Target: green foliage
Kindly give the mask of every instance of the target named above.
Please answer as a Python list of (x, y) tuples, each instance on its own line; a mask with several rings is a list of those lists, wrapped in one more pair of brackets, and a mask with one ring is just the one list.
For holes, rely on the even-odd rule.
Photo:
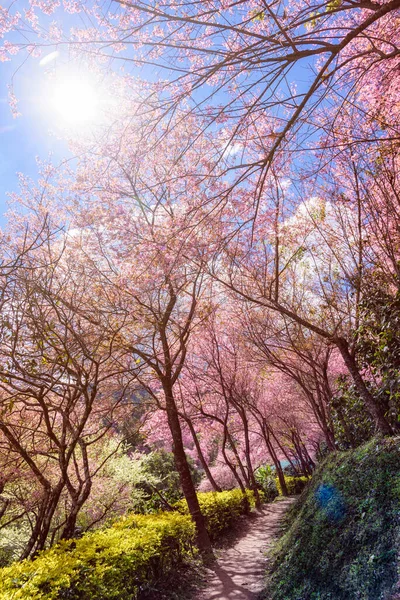
[(400, 539), (400, 439), (374, 439), (355, 450), (331, 454), (317, 470), (306, 491), (296, 503), (289, 517), (288, 530), (276, 548), (272, 570), (272, 584), (266, 597), (271, 600), (381, 600), (388, 598), (398, 579), (397, 567)]
[(57, 546), (43, 552), (33, 561), (25, 560), (0, 570), (0, 600), (40, 600), (62, 599), (75, 600), (134, 600), (144, 597), (148, 590), (155, 587), (189, 557), (195, 533), (194, 525), (188, 516), (177, 513), (161, 513), (149, 516), (136, 515), (121, 519), (109, 528), (84, 535), (81, 539), (60, 542)]
[(340, 450), (355, 448), (369, 440), (374, 435), (374, 423), (368, 411), (366, 410), (364, 402), (360, 396), (355, 386), (348, 376), (341, 376), (337, 382), (337, 391), (330, 404), (331, 408), (331, 414), (334, 426), (336, 447)]
[(22, 553), (30, 536), (31, 531), (28, 523), (22, 522), (18, 522), (2, 529), (0, 536), (0, 568), (9, 564), (18, 559), (18, 558)]
[[(399, 425), (400, 403), (400, 293), (393, 293), (378, 276), (369, 275), (366, 279), (364, 296), (360, 306), (360, 325), (356, 333), (356, 354), (359, 367), (368, 373), (367, 386), (394, 429)], [(331, 402), (331, 410), (338, 449), (354, 448), (370, 439), (374, 433), (374, 424), (360, 396), (348, 377), (341, 377), (338, 382), (338, 390)]]
[(277, 487), (273, 470), (270, 465), (265, 465), (258, 468), (255, 472), (256, 483), (260, 486), (264, 494), (264, 498), (266, 502), (271, 502), (277, 497), (279, 493)]
[[(136, 489), (141, 489), (144, 493), (141, 503), (135, 505), (134, 509), (138, 512), (151, 512), (159, 510), (165, 510), (167, 504), (173, 504), (178, 501), (183, 497), (179, 475), (176, 469), (173, 453), (161, 449), (142, 456), (140, 463), (142, 478), (140, 483), (136, 484)], [(188, 457), (189, 466), (192, 478), (195, 484), (200, 483), (201, 478), (201, 474), (199, 470), (195, 468), (192, 460)]]
[[(192, 558), (195, 527), (188, 514), (187, 503), (182, 500), (177, 503), (177, 511), (145, 515), (132, 515), (118, 520), (111, 527), (86, 534), (78, 540), (62, 541), (52, 548), (44, 551), (33, 561), (25, 560), (0, 570), (0, 600), (119, 600), (138, 600), (155, 596), (165, 584), (165, 580)], [(239, 489), (220, 493), (212, 492), (199, 494), (199, 501), (212, 539), (216, 539), (220, 534), (230, 528), (239, 516), (248, 512), (250, 506), (255, 506), (253, 493), (248, 491), (244, 497)]]
[[(212, 541), (217, 539), (220, 534), (228, 530), (239, 516), (249, 512), (249, 508), (254, 506), (255, 502), (253, 492), (247, 490), (245, 497), (239, 489), (220, 492), (207, 492), (198, 494), (198, 498), (202, 513), (205, 518), (208, 531)], [(188, 513), (187, 505), (185, 500), (182, 500), (175, 505), (180, 512)]]
[(369, 278), (365, 295), (360, 308), (361, 323), (357, 333), (357, 356), (362, 368), (369, 369), (379, 383), (375, 393), (377, 399), (384, 408), (388, 419), (395, 425), (399, 422), (400, 408), (400, 291), (394, 294), (378, 279)]
[[(104, 500), (110, 502), (109, 496), (113, 494), (118, 484), (124, 484), (129, 486), (130, 492), (129, 508), (125, 508), (141, 514), (151, 513), (167, 509), (174, 503), (183, 497), (178, 473), (176, 469), (173, 454), (162, 449), (145, 454), (136, 454), (127, 455), (126, 446), (121, 446), (120, 450), (113, 455), (111, 459), (107, 462), (106, 469), (108, 477), (116, 483), (103, 491)], [(192, 477), (196, 484), (201, 480), (201, 474), (189, 458), (189, 465)]]
[[(285, 475), (285, 481), (289, 495), (296, 495), (301, 493), (304, 489), (306, 485), (309, 481), (309, 478), (305, 476), (289, 476)], [(275, 482), (279, 495), (282, 495), (282, 491), (280, 483), (278, 478), (276, 476)]]

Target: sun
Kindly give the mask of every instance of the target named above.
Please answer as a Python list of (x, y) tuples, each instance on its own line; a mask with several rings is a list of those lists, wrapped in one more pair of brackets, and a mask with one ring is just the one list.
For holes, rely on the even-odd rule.
[(90, 77), (82, 74), (65, 74), (64, 76), (56, 78), (52, 83), (50, 94), (50, 104), (53, 112), (55, 113), (61, 124), (68, 126), (80, 126), (95, 123), (98, 117), (100, 100), (100, 91), (90, 79)]

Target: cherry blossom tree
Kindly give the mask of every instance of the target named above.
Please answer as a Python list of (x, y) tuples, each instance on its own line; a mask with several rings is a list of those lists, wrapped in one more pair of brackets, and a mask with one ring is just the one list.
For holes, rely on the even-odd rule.
[[(399, 265), (398, 247), (399, 27), (400, 0), (382, 2), (345, 0), (273, 3), (256, 0), (176, 3), (117, 0), (109, 6), (98, 3), (33, 1), (20, 15), (14, 4), (0, 10), (1, 59), (26, 52), (33, 61), (44, 51), (43, 62), (55, 71), (55, 58), (66, 59), (106, 80), (114, 96), (89, 132), (66, 132), (76, 162), (61, 169), (43, 164), (37, 186), (23, 177), (22, 212), (28, 209), (35, 234), (19, 235), (17, 253), (2, 245), (0, 271), (3, 277), (0, 386), (4, 417), (0, 423), (4, 486), (11, 480), (11, 458), (17, 456), (20, 505), (26, 503), (26, 483), (31, 475), (35, 478), (36, 504), (11, 515), (12, 519), (34, 514), (25, 555), (36, 553), (51, 536), (71, 536), (99, 468), (90, 461), (88, 448), (100, 442), (115, 425), (116, 413), (128, 405), (127, 389), (136, 384), (164, 415), (183, 491), (196, 526), (200, 549), (209, 554), (210, 545), (188, 465), (186, 433), (190, 438), (212, 488), (221, 487), (209, 466), (213, 442), (218, 445), (218, 456), (242, 490), (249, 486), (258, 495), (254, 472), (260, 458), (273, 460), (284, 493), (283, 456), (309, 474), (314, 466), (311, 445), (319, 443), (322, 432), (330, 449), (336, 445), (330, 412), (333, 374), (346, 367), (379, 433), (393, 433), (395, 428), (370, 390), (356, 356), (364, 274), (375, 269), (388, 272), (389, 286), (398, 287)], [(50, 243), (40, 225), (49, 212), (57, 223)], [(64, 519), (56, 523), (55, 514), (62, 497), (68, 505)], [(0, 509), (2, 519), (12, 508), (6, 499)], [(17, 114), (17, 99), (10, 88), (10, 104)], [(61, 27), (65, 11), (73, 28)], [(143, 66), (140, 81), (130, 67)]]
[[(124, 315), (118, 340), (122, 350), (130, 356), (126, 368), (158, 406), (166, 412), (178, 472), (191, 515), (196, 522), (199, 546), (206, 552), (210, 551), (209, 541), (185, 454), (175, 390), (186, 359), (189, 339), (200, 326), (207, 313), (199, 309), (200, 298), (205, 308), (213, 287), (204, 267), (211, 237), (206, 234), (208, 207), (208, 192), (210, 184), (219, 185), (209, 168), (213, 158), (212, 138), (199, 140), (199, 146), (187, 148), (198, 125), (192, 120), (182, 123), (174, 145), (166, 141), (163, 147), (153, 145), (158, 131), (144, 139), (139, 119), (128, 125), (123, 118), (119, 127), (109, 131), (100, 151), (97, 147), (95, 165), (90, 160), (95, 157), (91, 146), (82, 145), (83, 155), (75, 181), (72, 174), (65, 176), (67, 200), (62, 195), (63, 204), (59, 212), (71, 222), (68, 234), (77, 254), (96, 275), (95, 280), (100, 283), (95, 300), (101, 304), (101, 293), (106, 303), (115, 302), (115, 317), (118, 324), (118, 315)], [(51, 206), (57, 206), (57, 198), (48, 199)], [(184, 160), (178, 160), (184, 151)], [(199, 219), (205, 222), (199, 226)]]
[[(224, 305), (215, 307), (206, 324), (190, 345), (188, 358), (179, 388), (183, 417), (190, 418), (193, 426), (200, 434), (201, 439), (217, 439), (220, 457), (217, 461), (225, 464), (231, 472), (234, 481), (241, 487), (256, 487), (253, 480), (255, 468), (268, 461), (273, 462), (284, 493), (287, 493), (281, 462), (284, 458), (294, 465), (301, 464), (305, 473), (309, 473), (313, 463), (310, 454), (314, 443), (321, 439), (322, 431), (311, 411), (306, 395), (299, 384), (286, 373), (282, 373), (264, 357), (255, 357), (254, 347), (250, 347), (242, 321), (238, 317), (240, 310)], [(217, 477), (216, 469), (212, 467), (212, 476)]]
[[(233, 150), (237, 159), (229, 168), (232, 187), (250, 186), (256, 213), (268, 183), (267, 173), (282, 152), (303, 153), (309, 149), (308, 136), (336, 129), (336, 121), (345, 112), (357, 111), (360, 121), (379, 122), (382, 135), (388, 139), (398, 136), (399, 42), (397, 23), (400, 5), (398, 0), (386, 2), (356, 2), (349, 0), (330, 2), (288, 2), (281, 5), (258, 0), (211, 2), (165, 2), (161, 4), (145, 1), (117, 0), (109, 6), (99, 2), (51, 2), (34, 1), (23, 13), (12, 4), (2, 9), (3, 61), (22, 51), (32, 55), (55, 48), (58, 53), (65, 45), (77, 61), (123, 66), (126, 74), (131, 65), (141, 66), (143, 76), (154, 82), (149, 69), (155, 69), (159, 75), (156, 88), (164, 92), (159, 98), (163, 116), (181, 109), (202, 121), (202, 128), (217, 128), (225, 141), (220, 148), (220, 157)], [(361, 135), (354, 135), (351, 144), (362, 144), (375, 138), (375, 134), (362, 129)], [(147, 95), (148, 107), (157, 104), (154, 89), (150, 84)], [(158, 121), (161, 113), (148, 111), (149, 118)]]
[[(217, 280), (249, 303), (280, 315), (284, 319), (322, 338), (329, 345), (334, 345), (339, 351), (378, 430), (389, 434), (390, 427), (381, 408), (367, 388), (354, 354), (353, 332), (357, 319), (357, 305), (353, 297), (354, 289), (350, 281), (360, 273), (359, 248), (362, 243), (357, 226), (357, 214), (339, 203), (318, 197), (311, 197), (295, 208), (294, 214), (286, 218), (280, 227), (280, 242), (282, 250), (277, 258), (270, 227), (271, 219), (268, 212), (259, 216), (259, 236), (256, 243), (252, 230), (243, 227), (239, 236), (229, 245), (225, 244), (212, 269)], [(279, 294), (275, 280), (278, 272), (279, 280)]]
[[(119, 413), (130, 410), (125, 395), (132, 381), (121, 366), (122, 355), (115, 344), (118, 333), (111, 311), (97, 309), (89, 292), (93, 290), (93, 274), (82, 270), (73, 257), (60, 239), (55, 246), (37, 249), (24, 256), (24, 265), (9, 276), (7, 302), (3, 304), (2, 321), (0, 383), (2, 411), (0, 426), (4, 474), (9, 473), (12, 462), (21, 474), (20, 484), (33, 479), (32, 493), (21, 497), (23, 510), (9, 503), (8, 508), (12, 518), (3, 520), (2, 526), (24, 516), (30, 523), (31, 533), (23, 553), (24, 557), (31, 555), (44, 547), (49, 539), (73, 536), (79, 512), (89, 496), (93, 479), (101, 465), (94, 465), (90, 459), (90, 447), (99, 443), (110, 432)], [(64, 518), (56, 518), (61, 501), (65, 506)], [(16, 474), (3, 484), (11, 483), (16, 490)]]
[[(324, 435), (327, 446), (331, 450), (335, 450), (335, 437), (330, 406), (334, 388), (334, 381), (338, 374), (337, 368), (331, 370), (330, 365), (334, 348), (319, 337), (285, 319), (278, 319), (276, 314), (267, 314), (259, 310), (248, 310), (245, 316), (244, 334), (249, 340), (249, 352), (252, 352), (252, 359), (264, 369), (268, 367), (278, 370), (294, 381), (298, 385), (307, 401)], [(343, 363), (342, 371), (347, 372)]]

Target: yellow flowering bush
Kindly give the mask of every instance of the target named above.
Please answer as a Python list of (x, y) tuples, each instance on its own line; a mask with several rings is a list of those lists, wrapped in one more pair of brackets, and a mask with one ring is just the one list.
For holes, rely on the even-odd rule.
[(137, 600), (143, 590), (149, 589), (176, 569), (177, 565), (183, 562), (191, 552), (195, 533), (194, 525), (189, 516), (176, 513), (160, 513), (155, 515), (134, 515), (121, 519), (109, 528), (86, 534), (80, 539), (63, 541), (52, 548), (44, 551), (33, 561), (25, 560), (0, 570), (0, 600), (68, 600)]
[[(192, 555), (195, 536), (195, 527), (189, 516), (186, 501), (176, 503), (177, 512), (164, 512), (148, 515), (132, 515), (119, 519), (110, 527), (83, 535), (80, 539), (61, 541), (55, 546), (40, 553), (36, 559), (17, 562), (0, 570), (0, 600), (137, 600), (154, 588)], [(211, 538), (216, 539), (220, 533), (228, 529), (239, 515), (245, 514), (254, 503), (253, 492), (247, 491), (245, 497), (238, 489), (219, 493), (213, 492), (198, 494), (200, 504)]]
[[(230, 528), (235, 520), (241, 515), (248, 513), (250, 507), (254, 506), (255, 502), (253, 492), (247, 490), (245, 497), (239, 489), (234, 490), (219, 492), (210, 492), (198, 493), (198, 497), (201, 510), (206, 520), (206, 524), (211, 540), (215, 540), (223, 532)], [(175, 505), (179, 511), (186, 513), (189, 511), (185, 500), (181, 500)]]

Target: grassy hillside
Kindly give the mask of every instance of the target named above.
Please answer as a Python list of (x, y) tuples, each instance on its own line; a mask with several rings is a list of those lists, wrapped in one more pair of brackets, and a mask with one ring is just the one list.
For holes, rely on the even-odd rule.
[(318, 470), (310, 484), (288, 516), (288, 528), (275, 551), (271, 586), (265, 597), (269, 600), (382, 600), (392, 598), (399, 578), (398, 569), (398, 555), (400, 547), (400, 438), (390, 439), (374, 439), (356, 450), (334, 454), (328, 457)]

